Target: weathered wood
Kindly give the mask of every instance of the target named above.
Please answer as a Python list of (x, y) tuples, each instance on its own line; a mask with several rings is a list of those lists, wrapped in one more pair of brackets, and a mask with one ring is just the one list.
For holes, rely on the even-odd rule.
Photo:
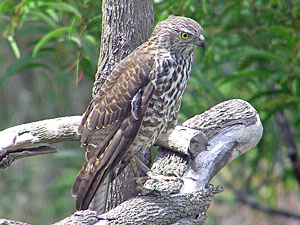
[(206, 111), (189, 119), (183, 123), (183, 125), (193, 129), (200, 130), (206, 135), (208, 139), (212, 138), (216, 133), (218, 133), (225, 128), (238, 124), (250, 125), (256, 123), (258, 119), (257, 116), (258, 114), (254, 108), (250, 104), (245, 101), (238, 99), (231, 99), (233, 100), (226, 101), (216, 105), (209, 110)]
[[(126, 223), (139, 224), (141, 217), (146, 224), (168, 224), (167, 219), (175, 224), (202, 224), (206, 217), (205, 213), (213, 195), (221, 191), (221, 187), (213, 187), (207, 184), (212, 177), (231, 160), (255, 146), (261, 137), (262, 133), (262, 126), (257, 113), (253, 107), (248, 103), (244, 101), (235, 99), (221, 103), (200, 115), (194, 117), (183, 124), (188, 126), (193, 129), (200, 129), (208, 138), (208, 148), (204, 151), (200, 151), (194, 160), (182, 153), (177, 153), (167, 149), (161, 148), (158, 153), (152, 168), (155, 173), (169, 176), (180, 177), (182, 181), (174, 179), (157, 181), (157, 180), (148, 179), (144, 185), (144, 189), (160, 191), (161, 196), (139, 196), (128, 200), (107, 213), (98, 217), (105, 220), (99, 220), (100, 224), (104, 224), (108, 220), (110, 224), (122, 224)], [(78, 140), (79, 138), (76, 132), (76, 125), (72, 124), (68, 126), (65, 121), (58, 120), (68, 127), (75, 127), (71, 129), (63, 129), (67, 134), (61, 133), (61, 138), (65, 140), (70, 139)], [(51, 137), (55, 139), (44, 139), (48, 143), (61, 140), (55, 135), (45, 135)], [(80, 117), (73, 117), (72, 123), (78, 124)], [(28, 143), (35, 143), (25, 138), (28, 148)], [(21, 125), (22, 130), (26, 129), (26, 125)], [(7, 132), (1, 131), (0, 137)], [(202, 199), (194, 203), (194, 199)], [(132, 222), (134, 217), (137, 221), (136, 223)], [(44, 126), (43, 133), (47, 132)], [(35, 137), (40, 135), (35, 132)], [(42, 124), (49, 124), (42, 121)], [(13, 152), (18, 152), (15, 148)], [(164, 206), (169, 206), (162, 210)], [(75, 135), (69, 135), (75, 132)], [(165, 141), (160, 139), (161, 143)], [(77, 224), (71, 222), (68, 224)], [(214, 123), (210, 122), (214, 119)], [(206, 193), (204, 197), (202, 193)], [(168, 194), (167, 198), (164, 194)], [(153, 217), (156, 218), (153, 222)]]
[[(63, 117), (54, 119), (50, 119), (24, 124), (8, 128), (0, 132), (0, 169), (8, 167), (14, 160), (29, 156), (52, 153), (56, 152), (54, 147), (46, 146), (42, 146), (46, 144), (57, 143), (67, 141), (79, 141), (80, 137), (77, 132), (78, 127), (82, 117), (80, 116), (71, 116), (67, 117)], [(175, 129), (170, 131), (170, 132), (159, 139), (157, 144), (163, 146), (171, 148), (175, 151), (185, 154), (189, 154), (190, 149), (196, 149), (194, 151), (207, 142), (205, 136), (200, 132), (196, 130), (179, 125)]]
[(69, 217), (66, 218), (58, 222), (53, 224), (54, 225), (89, 225), (96, 224), (99, 220), (99, 218), (97, 216), (97, 212), (89, 210), (84, 210), (86, 211), (78, 211)]
[[(259, 116), (255, 109), (248, 103), (242, 100), (234, 99), (219, 104), (202, 114), (194, 117), (186, 121), (184, 125), (188, 126), (195, 129), (202, 130), (209, 138), (208, 147), (207, 151), (198, 154), (193, 163), (185, 172), (183, 176), (185, 179), (185, 184), (181, 190), (181, 192), (186, 193), (192, 192), (207, 184), (220, 170), (232, 160), (248, 151), (256, 146), (262, 137), (263, 129)], [(214, 120), (214, 126), (210, 121)], [(208, 129), (209, 126), (212, 129)], [(208, 116), (209, 120), (206, 119)]]
[(199, 153), (193, 161), (186, 156), (164, 148), (160, 148), (152, 167), (152, 171), (157, 174), (180, 177), (185, 182), (179, 183), (173, 180), (167, 182), (149, 179), (144, 185), (146, 189), (154, 189), (169, 193), (175, 193), (180, 190), (181, 193), (190, 193), (196, 191), (200, 188), (206, 186), (213, 176), (232, 160), (256, 146), (262, 136), (263, 128), (259, 116), (254, 108), (248, 102), (238, 99), (234, 99), (219, 104), (201, 114), (193, 117), (182, 124), (197, 130), (203, 131), (205, 135), (209, 137), (206, 151), (199, 150)]
[(81, 120), (81, 116), (71, 116), (69, 117), (65, 117), (53, 119), (46, 120), (24, 124), (12, 127), (4, 130), (0, 132), (0, 169), (6, 168), (8, 166), (15, 160), (25, 157), (56, 152), (55, 148), (48, 146), (40, 146), (42, 145), (61, 142), (66, 141), (72, 141), (79, 140), (79, 136), (77, 133), (77, 129)]
[(207, 149), (208, 140), (206, 136), (201, 131), (194, 129), (189, 128), (185, 126), (180, 125), (176, 125), (175, 129), (170, 130), (157, 141), (156, 145), (157, 145), (170, 149), (176, 149), (177, 152), (194, 157), (200, 152), (198, 151), (203, 151)]
[(213, 196), (223, 190), (220, 186), (216, 187), (212, 186), (211, 185), (192, 194), (165, 196), (159, 196), (155, 197), (151, 196), (140, 196), (129, 200), (123, 203), (106, 213), (98, 216), (99, 218), (105, 220), (110, 224), (114, 225), (119, 224), (183, 224), (183, 217), (187, 220), (194, 219), (198, 215), (203, 215), (197, 218), (197, 224), (203, 224), (206, 218), (205, 213), (209, 206)]
[[(179, 225), (188, 224), (190, 225), (195, 224), (204, 224), (206, 217), (205, 211), (206, 212), (214, 195), (223, 191), (222, 187), (218, 186), (216, 187), (211, 185), (206, 188), (204, 188), (192, 194), (179, 195), (175, 195), (171, 197), (166, 197), (140, 196), (131, 199), (123, 203), (106, 213), (101, 215), (97, 215), (97, 212), (89, 210), (76, 212), (72, 215), (52, 225), (63, 225), (67, 224), (69, 225), (82, 224), (91, 225), (93, 224), (102, 225), (145, 224), (153, 225), (162, 224), (175, 224)], [(30, 224), (3, 219), (0, 219), (0, 224), (24, 225), (28, 225)], [(200, 215), (196, 219), (196, 215)], [(195, 204), (197, 207), (195, 210)]]
[(29, 224), (24, 222), (20, 222), (6, 219), (0, 219), (0, 224), (3, 225), (31, 225)]
[[(206, 212), (214, 195), (223, 191), (222, 187), (218, 186), (216, 187), (211, 185), (206, 188), (204, 188), (192, 194), (179, 195), (175, 195), (171, 197), (157, 196), (140, 196), (131, 199), (119, 205), (115, 208), (104, 214), (99, 215), (94, 211), (88, 210), (76, 212), (72, 215), (52, 225), (66, 225), (85, 224), (90, 225), (94, 224), (101, 225), (117, 225), (130, 224), (134, 225), (145, 224), (154, 225), (161, 224), (176, 224), (180, 225), (187, 224), (204, 224), (206, 217), (205, 211)], [(28, 225), (28, 224), (12, 221), (15, 223), (7, 223), (12, 224)], [(3, 219), (2, 223), (11, 221)], [(200, 216), (196, 220), (194, 217), (200, 214)], [(195, 210), (195, 204), (197, 207)]]

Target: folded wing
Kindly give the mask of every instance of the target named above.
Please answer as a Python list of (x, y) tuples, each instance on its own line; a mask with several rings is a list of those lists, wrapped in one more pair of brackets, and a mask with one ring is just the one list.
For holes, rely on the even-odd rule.
[(83, 209), (87, 209), (98, 187), (107, 175), (120, 161), (127, 152), (135, 138), (141, 125), (144, 114), (155, 88), (155, 82), (149, 78), (153, 77), (154, 60), (152, 56), (136, 50), (121, 62), (113, 71), (103, 85), (98, 96), (93, 99), (85, 112), (81, 123), (78, 129), (79, 134), (81, 134), (81, 143), (86, 146), (86, 160), (85, 164), (75, 179), (72, 189), (73, 196), (77, 196), (76, 205), (77, 210)]

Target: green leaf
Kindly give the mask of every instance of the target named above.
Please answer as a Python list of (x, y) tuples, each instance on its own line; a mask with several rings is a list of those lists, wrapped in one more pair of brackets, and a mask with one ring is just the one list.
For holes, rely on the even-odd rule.
[(208, 13), (208, 6), (209, 4), (207, 0), (203, 0), (202, 3), (202, 9), (205, 15), (206, 14)]
[(233, 58), (240, 59), (242, 59), (247, 57), (251, 57), (267, 59), (271, 61), (275, 61), (280, 64), (284, 64), (285, 63), (283, 59), (275, 54), (276, 53), (271, 54), (273, 53), (263, 50), (261, 50), (250, 47), (243, 47), (232, 51)]
[(33, 50), (32, 55), (34, 57), (36, 57), (37, 54), (40, 49), (50, 40), (58, 36), (63, 33), (72, 31), (71, 30), (71, 27), (63, 27), (56, 29), (44, 35), (40, 40), (35, 46)]
[(71, 35), (70, 38), (70, 40), (74, 42), (75, 44), (76, 42), (76, 44), (80, 49), (82, 47), (81, 38), (77, 36), (73, 35)]
[(287, 44), (292, 47), (293, 43), (291, 36), (289, 32), (294, 31), (289, 28), (280, 26), (271, 26), (273, 27), (266, 28), (268, 32), (269, 32), (274, 35), (277, 35), (281, 37), (286, 40)]
[(64, 12), (69, 12), (73, 14), (78, 17), (82, 16), (81, 15), (79, 11), (71, 5), (70, 4), (62, 3), (46, 3), (45, 5), (49, 7), (50, 8), (63, 11)]
[(225, 80), (220, 83), (222, 84), (244, 78), (250, 78), (254, 77), (261, 78), (265, 78), (273, 75), (274, 73), (270, 71), (264, 70), (243, 70), (241, 71), (237, 71), (233, 74), (228, 75), (223, 77), (224, 79)]
[(97, 41), (94, 36), (88, 34), (84, 36), (84, 40), (88, 41), (91, 45), (96, 46), (98, 45)]
[(34, 59), (30, 56), (26, 56), (14, 62), (8, 67), (4, 76), (0, 78), (0, 85), (3, 84), (6, 79), (29, 68), (36, 67), (48, 69), (50, 69), (48, 66), (43, 64), (34, 62)]
[(53, 19), (46, 14), (38, 11), (34, 12), (31, 12), (32, 15), (36, 17), (39, 21), (42, 21), (52, 28), (56, 28), (57, 26), (57, 25), (53, 20)]
[(202, 74), (200, 70), (194, 67), (193, 72), (194, 73), (198, 75), (196, 77), (192, 76), (189, 79), (191, 84), (197, 86), (203, 90), (205, 90), (209, 93), (217, 98), (222, 100), (226, 99), (225, 97), (212, 80), (208, 79), (204, 74)]
[(269, 119), (275, 115), (275, 113), (286, 110), (291, 107), (294, 106), (294, 103), (279, 103), (275, 106), (277, 107), (271, 107), (266, 109), (269, 109), (268, 113), (264, 116), (262, 120), (263, 124), (266, 123)]
[(281, 94), (284, 92), (281, 90), (265, 90), (267, 91), (262, 91), (257, 93), (254, 95), (253, 96), (253, 97), (249, 99), (249, 102), (254, 102), (254, 101), (259, 99), (262, 98), (266, 97), (270, 97), (277, 94)]
[[(298, 61), (299, 63), (300, 57), (300, 51), (298, 51), (295, 56), (295, 57), (294, 61)], [(298, 46), (300, 46), (300, 42), (299, 41)]]
[(13, 1), (9, 0), (7, 0), (0, 3), (0, 12), (8, 9), (9, 5), (13, 5), (14, 4)]
[(16, 58), (16, 59), (20, 59), (20, 52), (18, 46), (13, 37), (13, 35), (12, 37), (11, 35), (7, 37), (7, 39), (14, 54)]

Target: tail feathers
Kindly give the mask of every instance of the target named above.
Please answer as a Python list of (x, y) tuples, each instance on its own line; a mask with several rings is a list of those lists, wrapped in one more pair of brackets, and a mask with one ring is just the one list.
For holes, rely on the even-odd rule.
[(76, 197), (78, 193), (79, 188), (84, 176), (85, 172), (85, 168), (83, 167), (80, 171), (75, 179), (74, 184), (73, 182), (72, 190), (71, 192), (73, 197)]
[(89, 207), (90, 211), (91, 210), (97, 211), (100, 215), (101, 214), (105, 212), (108, 195), (109, 186), (110, 180), (110, 173), (103, 181), (103, 183), (101, 183)]
[[(99, 213), (104, 213), (106, 207), (106, 203), (108, 194), (109, 182), (110, 184), (111, 177), (109, 173), (108, 175), (103, 181), (100, 185), (89, 207), (89, 209), (96, 211)], [(77, 176), (72, 187), (72, 195), (73, 197), (77, 197), (78, 192), (81, 182), (82, 182), (85, 171), (85, 170), (83, 167)]]
[[(77, 190), (77, 194), (76, 207), (79, 210), (83, 210), (87, 209), (99, 186), (104, 180), (109, 173), (117, 164), (123, 157), (132, 142), (132, 138), (126, 138), (126, 135), (124, 135), (122, 130), (119, 130), (110, 143), (110, 144), (104, 152), (101, 160), (96, 159), (93, 161), (88, 163), (84, 172), (85, 174), (81, 177), (79, 174), (79, 181), (81, 178), (81, 182)], [(77, 184), (74, 189), (76, 192)], [(131, 128), (131, 126), (127, 126)]]
[(103, 177), (104, 170), (103, 169), (99, 171), (99, 173), (98, 174), (94, 167), (90, 172), (85, 171), (85, 173), (77, 190), (76, 209), (79, 210), (86, 210), (88, 207), (97, 190), (98, 185), (100, 184)]

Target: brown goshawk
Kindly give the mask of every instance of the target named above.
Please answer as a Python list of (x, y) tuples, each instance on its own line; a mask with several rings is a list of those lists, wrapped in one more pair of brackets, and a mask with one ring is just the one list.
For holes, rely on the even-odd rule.
[(142, 149), (148, 148), (156, 142), (159, 136), (176, 125), (183, 92), (186, 86), (192, 66), (194, 45), (205, 48), (205, 41), (203, 35), (203, 28), (194, 20), (184, 17), (171, 16), (157, 24), (149, 40), (134, 50), (131, 54), (121, 61), (106, 80), (98, 94), (91, 102), (83, 116), (83, 118), (78, 130), (81, 135), (81, 142), (86, 148), (85, 156), (86, 160), (85, 164), (77, 176), (72, 188), (72, 194), (77, 197), (76, 204), (77, 210), (88, 208), (98, 188), (110, 171), (114, 170), (121, 162), (127, 162), (131, 156), (136, 154)]

